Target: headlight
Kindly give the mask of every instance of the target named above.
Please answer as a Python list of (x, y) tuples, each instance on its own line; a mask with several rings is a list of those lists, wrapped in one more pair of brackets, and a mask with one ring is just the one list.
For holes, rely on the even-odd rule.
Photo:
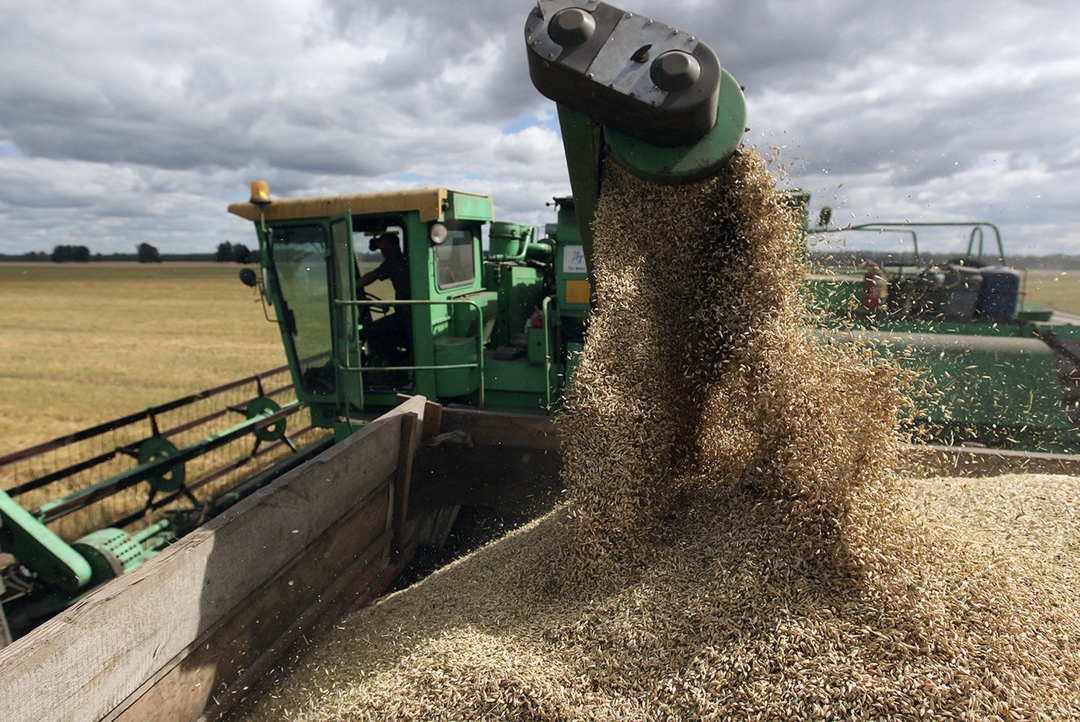
[(443, 223), (434, 223), (430, 226), (429, 233), (429, 238), (434, 245), (440, 245), (446, 241), (448, 237), (448, 229)]

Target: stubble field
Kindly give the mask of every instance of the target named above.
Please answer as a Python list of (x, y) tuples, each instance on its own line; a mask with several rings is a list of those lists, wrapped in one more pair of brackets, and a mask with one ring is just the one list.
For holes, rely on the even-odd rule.
[(0, 390), (0, 454), (8, 452), (285, 364), (276, 325), (267, 322), (255, 291), (239, 283), (235, 264), (0, 264)]

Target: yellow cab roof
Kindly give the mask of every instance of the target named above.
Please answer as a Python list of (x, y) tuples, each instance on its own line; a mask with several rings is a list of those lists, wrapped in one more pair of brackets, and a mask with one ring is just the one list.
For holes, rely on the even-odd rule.
[(347, 211), (357, 215), (418, 211), (422, 222), (438, 221), (442, 216), (444, 203), (451, 194), (460, 192), (439, 187), (433, 188), (362, 194), (274, 200), (264, 207), (261, 216), (259, 206), (250, 202), (233, 202), (228, 207), (228, 212), (251, 221), (258, 221), (262, 218), (268, 221), (331, 216)]

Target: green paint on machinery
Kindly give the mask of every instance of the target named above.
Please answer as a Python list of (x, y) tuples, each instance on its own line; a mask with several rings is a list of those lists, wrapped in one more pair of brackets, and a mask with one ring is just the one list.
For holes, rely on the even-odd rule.
[[(928, 440), (939, 444), (984, 446), (1018, 451), (1080, 454), (1080, 328), (1068, 314), (1026, 309), (1023, 303), (1023, 275), (1007, 265), (1000, 229), (988, 222), (885, 222), (833, 228), (826, 225), (808, 229), (810, 236), (894, 233), (912, 245), (913, 257), (900, 262), (812, 276), (809, 283), (812, 298), (824, 317), (824, 323), (835, 338), (866, 345), (921, 376), (913, 391), (914, 415)], [(967, 252), (938, 266), (922, 260), (918, 243), (919, 231), (955, 229), (968, 232)], [(987, 232), (994, 238), (993, 248), (988, 250), (984, 242)]]

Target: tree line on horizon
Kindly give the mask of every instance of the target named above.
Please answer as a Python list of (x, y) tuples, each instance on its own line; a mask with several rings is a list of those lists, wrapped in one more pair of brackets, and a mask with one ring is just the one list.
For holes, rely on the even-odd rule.
[(7, 254), (0, 254), (0, 262), (7, 261), (70, 263), (84, 263), (110, 261), (136, 261), (140, 263), (159, 263), (163, 261), (199, 261), (234, 262), (244, 264), (253, 262), (251, 251), (243, 244), (235, 244), (227, 241), (220, 244), (214, 254), (162, 254), (154, 245), (147, 243), (137, 244), (135, 254), (114, 253), (110, 254), (93, 253), (86, 245), (57, 245), (50, 254), (43, 251), (32, 251), (17, 255)]
[[(257, 262), (257, 256), (244, 244), (226, 241), (219, 244), (213, 254), (163, 254), (154, 246), (148, 243), (138, 244), (135, 254), (95, 254), (85, 245), (57, 245), (51, 253), (34, 251), (16, 255), (0, 253), (0, 261), (79, 263), (111, 261), (136, 261), (140, 263), (157, 263), (165, 261), (231, 262), (245, 264)], [(812, 250), (809, 256), (815, 265), (837, 268), (866, 266), (870, 261), (880, 266), (941, 266), (956, 258), (953, 254), (947, 257), (923, 252), (917, 262), (911, 254), (899, 254), (836, 250), (820, 251)], [(1024, 269), (1047, 269), (1080, 270), (1080, 255), (1058, 254), (1011, 256), (1006, 259), (1009, 266)], [(357, 253), (361, 261), (378, 260), (378, 254)]]

